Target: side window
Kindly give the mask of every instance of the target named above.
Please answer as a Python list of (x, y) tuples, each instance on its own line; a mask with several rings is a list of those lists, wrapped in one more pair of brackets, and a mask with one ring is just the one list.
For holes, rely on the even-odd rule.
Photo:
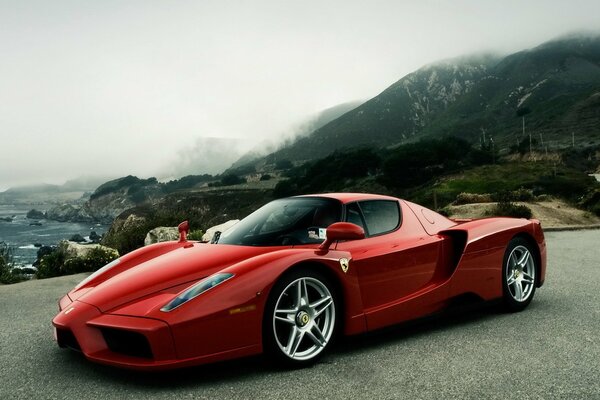
[(367, 231), (361, 215), (360, 209), (357, 203), (352, 203), (347, 205), (346, 212), (346, 222), (348, 222), (352, 223), (361, 227), (365, 230), (365, 234)]
[(374, 200), (370, 201), (364, 201), (359, 203), (367, 228), (370, 237), (395, 230), (400, 225), (400, 215), (399, 206), (396, 201), (380, 200)]

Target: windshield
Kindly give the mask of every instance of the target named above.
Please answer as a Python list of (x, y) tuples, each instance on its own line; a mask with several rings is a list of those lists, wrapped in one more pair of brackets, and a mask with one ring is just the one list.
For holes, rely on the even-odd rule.
[(320, 243), (325, 239), (325, 229), (333, 223), (341, 220), (341, 205), (337, 200), (317, 197), (301, 197), (276, 200), (267, 204), (254, 212), (221, 234), (217, 243), (252, 246), (281, 246)]

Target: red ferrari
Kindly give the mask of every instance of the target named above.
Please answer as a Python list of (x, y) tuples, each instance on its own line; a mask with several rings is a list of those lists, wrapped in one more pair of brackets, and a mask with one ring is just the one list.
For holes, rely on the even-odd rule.
[(475, 220), (452, 220), (411, 202), (381, 195), (341, 193), (294, 197), (276, 200), (265, 205), (213, 239), (212, 244), (186, 241), (187, 224), (180, 225), (181, 240), (151, 245), (129, 253), (92, 274), (59, 301), (60, 313), (52, 320), (58, 345), (80, 351), (91, 361), (132, 369), (165, 369), (219, 361), (266, 352), (283, 363), (300, 366), (313, 362), (327, 350), (337, 334), (353, 335), (421, 317), (439, 311), (456, 299), (465, 295), (485, 300), (501, 299), (508, 311), (520, 311), (528, 305), (545, 278), (546, 248), (541, 226), (538, 220), (495, 218)]

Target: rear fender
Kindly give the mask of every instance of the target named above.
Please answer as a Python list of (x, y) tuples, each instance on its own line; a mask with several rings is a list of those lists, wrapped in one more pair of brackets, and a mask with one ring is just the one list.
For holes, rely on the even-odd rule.
[(455, 270), (451, 277), (450, 297), (453, 297), (468, 293), (472, 293), (485, 300), (492, 300), (502, 296), (502, 264), (506, 247), (512, 238), (519, 234), (526, 234), (533, 237), (535, 233), (534, 221), (511, 218), (489, 218), (466, 222), (439, 232), (439, 234), (455, 238), (466, 235), (466, 240), (462, 254), (456, 256), (458, 260)]

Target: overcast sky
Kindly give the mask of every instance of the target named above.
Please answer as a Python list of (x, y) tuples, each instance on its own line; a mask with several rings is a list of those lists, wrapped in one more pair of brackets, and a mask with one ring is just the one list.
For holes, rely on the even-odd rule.
[(124, 1), (0, 0), (0, 190), (19, 184), (47, 182), (56, 184), (79, 175), (164, 175), (180, 156), (187, 160), (197, 151), (200, 158), (207, 138), (224, 138), (227, 147), (239, 152), (263, 140), (290, 134), (309, 117), (321, 110), (348, 101), (373, 97), (398, 79), (425, 64), (442, 59), (478, 51), (513, 52), (573, 31), (600, 28), (600, 1), (353, 1), (284, 1)]

